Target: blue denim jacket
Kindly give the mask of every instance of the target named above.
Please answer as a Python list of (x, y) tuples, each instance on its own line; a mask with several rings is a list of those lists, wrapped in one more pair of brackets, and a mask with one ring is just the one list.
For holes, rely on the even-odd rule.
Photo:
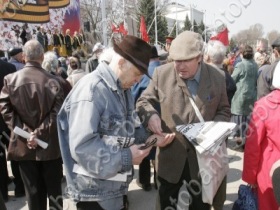
[[(114, 73), (105, 63), (101, 63), (96, 70), (82, 78), (74, 87), (64, 102), (58, 116), (58, 129), (61, 151), (66, 173), (67, 187), (67, 194), (76, 201), (104, 201), (122, 196), (127, 193), (129, 184), (133, 176), (129, 176), (126, 182), (112, 181), (106, 180), (120, 172), (126, 172), (132, 170), (132, 156), (129, 148), (120, 148), (108, 145), (102, 139), (103, 135), (113, 136), (132, 137), (137, 136), (136, 143), (144, 142), (147, 136), (143, 131), (144, 129), (137, 130), (137, 134), (135, 134), (134, 121), (134, 103), (130, 90), (122, 90)], [(94, 178), (73, 172), (73, 167), (75, 163), (96, 178)]]

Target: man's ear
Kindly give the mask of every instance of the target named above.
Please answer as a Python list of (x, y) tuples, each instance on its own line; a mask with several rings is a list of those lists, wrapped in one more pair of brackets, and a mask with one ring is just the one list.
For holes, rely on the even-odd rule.
[(201, 55), (198, 55), (197, 59), (199, 63), (202, 61), (203, 57), (203, 55), (199, 54)]
[(119, 69), (123, 69), (122, 68), (125, 63), (125, 59), (124, 58), (120, 58), (118, 62)]
[(280, 54), (276, 49), (275, 51), (275, 57), (278, 58), (279, 58)]
[(44, 52), (41, 56), (42, 62), (44, 59)]
[(204, 55), (203, 58), (204, 62), (209, 63), (210, 61), (210, 56), (208, 55)]

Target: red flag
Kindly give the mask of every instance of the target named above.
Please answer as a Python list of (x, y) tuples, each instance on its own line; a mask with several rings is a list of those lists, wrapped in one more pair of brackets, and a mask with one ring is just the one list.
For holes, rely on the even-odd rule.
[(124, 22), (122, 22), (119, 26), (119, 32), (123, 34), (123, 35), (127, 35), (128, 33), (129, 32), (125, 29), (124, 24)]
[(225, 46), (228, 46), (229, 45), (228, 34), (228, 29), (226, 28), (223, 30), (215, 36), (211, 37), (210, 40), (218, 40), (222, 42)]
[(150, 41), (149, 37), (147, 33), (146, 27), (145, 20), (143, 16), (141, 16), (140, 27), (140, 33), (141, 37), (144, 41), (148, 42)]
[(112, 22), (111, 24), (111, 28), (113, 33), (119, 33), (119, 28), (117, 28)]

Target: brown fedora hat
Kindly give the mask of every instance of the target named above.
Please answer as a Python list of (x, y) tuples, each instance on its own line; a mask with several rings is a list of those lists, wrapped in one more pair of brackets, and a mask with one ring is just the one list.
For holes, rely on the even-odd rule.
[(126, 36), (125, 36), (123, 40), (119, 43), (118, 44), (114, 43), (114, 51), (130, 62), (138, 68), (142, 73), (147, 75), (148, 77), (148, 68), (149, 62), (151, 55), (151, 46), (146, 42), (141, 39), (134, 36), (128, 35)]

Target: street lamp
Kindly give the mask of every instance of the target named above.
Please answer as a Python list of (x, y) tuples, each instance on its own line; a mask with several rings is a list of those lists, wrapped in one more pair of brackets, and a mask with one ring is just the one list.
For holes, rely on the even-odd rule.
[(190, 10), (191, 14), (191, 19), (192, 27), (192, 31), (195, 31), (193, 30), (194, 28), (194, 20), (193, 13), (194, 15), (193, 9), (197, 7), (198, 6), (194, 4), (190, 4), (190, 8), (191, 12)]
[(105, 10), (106, 4), (106, 0), (102, 0), (101, 8), (102, 18), (102, 28), (103, 42), (104, 46), (107, 46), (107, 28), (106, 13), (106, 8)]

